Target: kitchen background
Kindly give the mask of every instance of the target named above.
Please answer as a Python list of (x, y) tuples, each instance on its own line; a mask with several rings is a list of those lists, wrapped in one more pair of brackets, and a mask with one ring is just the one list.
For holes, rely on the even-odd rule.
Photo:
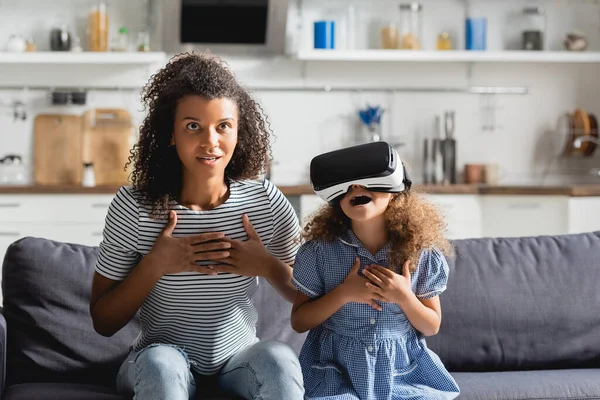
[[(570, 232), (600, 228), (600, 222), (588, 216), (600, 205), (599, 155), (565, 157), (562, 153), (569, 133), (565, 115), (576, 111), (589, 137), (594, 132), (586, 115), (600, 113), (600, 82), (598, 78), (600, 58), (600, 1), (578, 0), (424, 0), (420, 2), (421, 28), (415, 31), (422, 44), (422, 50), (382, 50), (382, 30), (394, 24), (404, 28), (398, 0), (282, 0), (285, 23), (277, 35), (285, 40), (285, 48), (277, 49), (248, 46), (180, 45), (180, 49), (209, 48), (227, 60), (244, 83), (253, 90), (268, 115), (276, 138), (270, 177), (289, 196), (303, 218), (321, 202), (307, 189), (309, 160), (319, 153), (373, 139), (363, 128), (358, 111), (372, 105), (383, 109), (380, 138), (393, 144), (408, 163), (416, 183), (424, 183), (424, 140), (440, 137), (434, 119), (440, 117), (443, 131), (445, 112), (455, 112), (457, 185), (422, 186), (448, 213), (450, 238)], [(85, 179), (82, 162), (95, 150), (81, 151), (82, 135), (58, 148), (48, 145), (40, 132), (52, 127), (52, 117), (36, 127), (36, 117), (44, 114), (81, 116), (92, 109), (114, 109), (120, 130), (120, 146), (131, 144), (144, 115), (138, 96), (143, 83), (175, 52), (166, 43), (177, 35), (177, 27), (164, 19), (165, 9), (152, 0), (107, 1), (106, 6), (110, 52), (90, 52), (88, 36), (92, 11), (101, 2), (88, 0), (0, 0), (0, 159), (11, 154), (22, 156), (24, 173), (18, 189), (9, 181), (0, 191), (0, 240), (4, 246), (26, 234), (95, 244), (100, 240), (105, 209), (117, 186), (81, 189), (81, 179)], [(35, 159), (49, 168), (74, 158), (81, 167), (77, 183), (43, 188), (35, 185)], [(498, 167), (499, 181), (493, 186), (462, 185), (464, 164), (490, 164)], [(314, 22), (335, 20), (335, 48), (315, 50)], [(465, 25), (485, 17), (487, 39), (483, 51), (464, 51), (467, 46), (477, 46), (476, 36), (467, 40)], [(94, 208), (89, 221), (70, 221), (60, 211), (26, 209), (43, 201), (44, 207)], [(544, 51), (521, 51), (523, 30), (538, 29), (539, 21), (543, 21)], [(442, 32), (448, 33), (453, 51), (436, 50)], [(220, 29), (237, 29), (233, 19), (220, 18)], [(543, 8), (544, 18), (523, 14), (523, 9)], [(86, 234), (66, 232), (74, 226), (86, 226)], [(64, 92), (75, 93), (67, 104), (60, 104)], [(68, 45), (70, 51), (50, 51), (53, 34), (55, 49)], [(76, 104), (79, 91), (85, 91), (85, 104)], [(95, 127), (95, 114), (87, 114), (85, 120)], [(56, 175), (46, 172), (42, 179), (56, 181)], [(33, 214), (45, 219), (48, 229), (34, 219)], [(109, 155), (95, 155), (107, 162)], [(1, 165), (6, 172), (15, 166)], [(566, 51), (566, 38), (572, 51)], [(584, 50), (575, 51), (584, 42)]]

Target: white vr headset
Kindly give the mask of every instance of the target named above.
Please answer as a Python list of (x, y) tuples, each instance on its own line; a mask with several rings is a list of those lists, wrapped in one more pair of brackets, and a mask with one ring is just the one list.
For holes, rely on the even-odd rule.
[(312, 160), (310, 166), (310, 178), (313, 189), (317, 195), (327, 202), (335, 202), (348, 192), (352, 185), (360, 185), (371, 191), (394, 193), (399, 193), (410, 190), (412, 183), (406, 172), (406, 170), (395, 149), (386, 142), (379, 141), (345, 148), (319, 155)]

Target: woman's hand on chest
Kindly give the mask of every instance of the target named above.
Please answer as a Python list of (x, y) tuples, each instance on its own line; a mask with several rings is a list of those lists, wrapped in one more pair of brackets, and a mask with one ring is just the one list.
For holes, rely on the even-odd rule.
[(161, 276), (190, 271), (212, 275), (216, 275), (217, 271), (207, 266), (196, 265), (196, 262), (209, 260), (219, 262), (219, 260), (229, 257), (231, 244), (225, 240), (223, 233), (216, 232), (178, 238), (171, 236), (177, 223), (177, 215), (175, 211), (170, 211), (169, 221), (157, 238), (151, 250), (147, 256), (151, 261), (150, 265), (154, 267)]
[(272, 271), (270, 270), (274, 267), (273, 257), (264, 246), (259, 235), (254, 228), (246, 214), (243, 217), (243, 224), (248, 236), (248, 240), (244, 241), (228, 238), (220, 239), (231, 246), (228, 250), (229, 256), (215, 261), (221, 264), (210, 266), (220, 272), (226, 272), (244, 276), (258, 276), (269, 277)]

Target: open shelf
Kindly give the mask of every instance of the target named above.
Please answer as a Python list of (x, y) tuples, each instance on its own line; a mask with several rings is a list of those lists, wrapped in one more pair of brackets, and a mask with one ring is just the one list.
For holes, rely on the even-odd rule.
[(503, 62), (524, 63), (600, 63), (600, 52), (539, 51), (435, 51), (387, 50), (372, 49), (374, 50), (310, 50), (298, 52), (296, 59), (306, 61), (335, 61), (368, 62), (492, 62), (499, 63)]
[(28, 52), (20, 53), (0, 52), (0, 64), (62, 64), (119, 65), (138, 65), (158, 63), (165, 61), (166, 56), (164, 52)]

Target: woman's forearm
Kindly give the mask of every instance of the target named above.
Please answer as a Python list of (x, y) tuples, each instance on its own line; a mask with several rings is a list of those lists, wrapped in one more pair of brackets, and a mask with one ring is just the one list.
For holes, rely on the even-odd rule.
[(150, 257), (146, 257), (137, 265), (125, 279), (112, 289), (106, 292), (102, 295), (91, 305), (90, 310), (95, 330), (100, 334), (104, 336), (112, 336), (131, 321), (155, 285), (162, 276), (153, 265), (153, 261)]
[(269, 269), (270, 273), (265, 277), (270, 284), (276, 289), (283, 298), (289, 302), (293, 302), (297, 292), (296, 288), (291, 284), (292, 272), (292, 268), (275, 257), (271, 256), (272, 265)]
[(416, 329), (426, 336), (432, 336), (438, 333), (441, 323), (441, 317), (436, 311), (426, 306), (417, 298), (415, 294), (411, 292), (398, 304), (402, 309), (407, 318), (412, 325)]
[(314, 300), (305, 302), (292, 310), (291, 319), (292, 328), (298, 333), (302, 333), (314, 328), (324, 322), (329, 318), (343, 306), (347, 303), (342, 291), (339, 287), (319, 298)]

